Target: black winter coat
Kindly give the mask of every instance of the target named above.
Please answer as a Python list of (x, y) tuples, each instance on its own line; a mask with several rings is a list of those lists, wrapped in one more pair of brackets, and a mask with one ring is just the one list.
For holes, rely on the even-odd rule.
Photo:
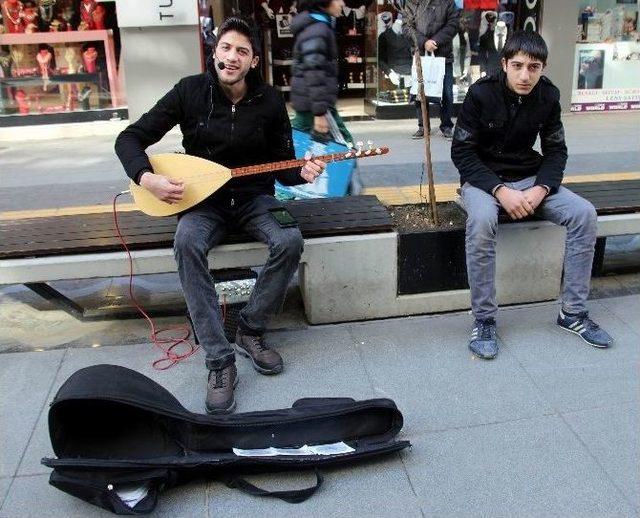
[(439, 48), (433, 54), (437, 57), (445, 57), (447, 62), (453, 62), (453, 49), (452, 42), (459, 29), (460, 10), (456, 6), (453, 0), (407, 0), (402, 12), (403, 18), (402, 31), (413, 47), (416, 42), (421, 54), (425, 52), (424, 45), (426, 41), (431, 40), (435, 41)]
[[(466, 96), (458, 117), (451, 149), (451, 157), (461, 176), (461, 184), (467, 182), (491, 194), (495, 187), (505, 181), (537, 176), (536, 184), (547, 185), (554, 193), (562, 182), (567, 156), (558, 90), (544, 75), (528, 96), (519, 96), (506, 87), (506, 75), (502, 72), (496, 75), (482, 78), (471, 86)], [(542, 155), (532, 148), (540, 134)]]
[[(291, 102), (294, 109), (300, 112), (311, 112), (315, 115), (323, 115), (331, 108), (335, 107), (338, 93), (338, 68), (337, 61), (338, 57), (335, 33), (331, 25), (331, 19), (328, 15), (303, 11), (294, 18), (291, 25), (291, 29), (295, 36), (291, 82)], [(318, 18), (325, 20), (321, 22)]]
[[(272, 87), (264, 83), (254, 70), (247, 75), (248, 92), (240, 102), (234, 105), (219, 87), (211, 57), (205, 73), (186, 77), (182, 79), (143, 116), (120, 133), (115, 144), (116, 152), (130, 178), (138, 183), (141, 170), (152, 168), (145, 150), (149, 146), (159, 141), (170, 129), (179, 123), (183, 138), (182, 143), (186, 153), (213, 161), (232, 168), (295, 158), (290, 124), (285, 104), (280, 93)], [(233, 178), (213, 195), (240, 199), (262, 194), (274, 194), (274, 178), (286, 185), (304, 184), (299, 168), (272, 174), (264, 174), (240, 178)]]

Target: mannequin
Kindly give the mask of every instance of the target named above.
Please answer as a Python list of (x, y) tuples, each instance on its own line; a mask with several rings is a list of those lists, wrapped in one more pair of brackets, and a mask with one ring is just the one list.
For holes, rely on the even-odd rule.
[[(93, 17), (97, 4), (95, 0), (81, 0), (79, 7), (80, 11), (80, 18), (81, 20), (78, 30), (92, 30), (95, 28), (95, 23)], [(85, 27), (82, 29), (80, 27), (81, 26)]]
[(52, 56), (51, 52), (47, 48), (42, 48), (35, 57), (39, 65), (41, 75), (43, 79), (43, 91), (47, 91), (49, 82), (49, 73), (51, 65)]
[(466, 17), (461, 17), (458, 31), (452, 42), (454, 57), (454, 77), (459, 81), (467, 79), (470, 73), (471, 53), (471, 47), (468, 29), (469, 23)]
[(24, 33), (24, 23), (23, 14), (24, 8), (23, 3), (19, 0), (5, 0), (2, 5), (2, 13), (9, 34)]
[(53, 20), (56, 0), (39, 0), (38, 5), (39, 14), (41, 22), (41, 29), (47, 31), (50, 25)]
[(96, 61), (98, 56), (98, 52), (96, 51), (95, 47), (88, 47), (83, 53), (83, 60), (85, 71), (92, 74), (96, 72)]
[(412, 62), (411, 47), (407, 39), (400, 33), (395, 30), (397, 25), (399, 29), (401, 24), (393, 22), (393, 17), (391, 12), (381, 12), (380, 19), (385, 28), (378, 37), (378, 47), (379, 65), (382, 72), (394, 85), (402, 88), (410, 86), (411, 78), (411, 66)]
[(30, 104), (28, 96), (23, 89), (18, 89), (15, 93), (14, 98), (18, 106), (19, 114), (24, 115), (29, 114), (30, 108)]
[(106, 14), (106, 10), (102, 4), (97, 4), (93, 12), (92, 16), (93, 22), (93, 26), (94, 30), (103, 30), (106, 28), (104, 22)]
[(496, 72), (500, 69), (500, 65), (501, 53), (508, 36), (508, 30), (504, 21), (498, 21), (494, 30), (487, 30), (479, 40), (479, 62), (483, 75), (489, 75)]
[(38, 13), (37, 8), (33, 5), (24, 6), (21, 16), (23, 20), (24, 30), (25, 33), (34, 33), (39, 31), (38, 23)]
[(77, 73), (80, 65), (79, 49), (74, 46), (68, 46), (65, 51), (64, 58), (68, 65), (67, 70), (67, 74), (73, 74)]

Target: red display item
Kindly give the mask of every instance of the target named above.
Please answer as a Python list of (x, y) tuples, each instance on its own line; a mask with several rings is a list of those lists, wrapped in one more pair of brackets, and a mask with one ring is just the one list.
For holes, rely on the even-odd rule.
[(14, 98), (18, 106), (19, 113), (22, 115), (29, 114), (30, 108), (29, 98), (27, 94), (22, 89), (18, 89), (15, 93)]
[(498, 0), (464, 0), (464, 10), (475, 10), (479, 9), (486, 10), (496, 10), (498, 5)]
[(83, 53), (83, 60), (85, 71), (88, 73), (96, 73), (96, 62), (98, 54), (97, 50), (93, 47), (88, 47)]
[(48, 79), (49, 77), (50, 64), (52, 59), (52, 55), (50, 51), (46, 49), (41, 49), (36, 56), (36, 59), (40, 67), (40, 74), (44, 79)]
[(79, 7), (80, 11), (80, 17), (81, 21), (78, 30), (95, 30), (93, 15), (96, 8), (97, 4), (95, 0), (82, 0)]
[(36, 7), (30, 6), (24, 8), (21, 14), (23, 20), (24, 30), (25, 33), (33, 33), (39, 31), (38, 26), (38, 13)]
[(92, 15), (94, 25), (93, 29), (98, 30), (102, 30), (106, 29), (104, 21), (105, 22), (106, 10), (102, 4), (97, 4), (94, 11)]
[(9, 34), (24, 33), (24, 21), (22, 16), (24, 8), (22, 2), (19, 0), (5, 0), (2, 5), (2, 13), (5, 20), (6, 26)]

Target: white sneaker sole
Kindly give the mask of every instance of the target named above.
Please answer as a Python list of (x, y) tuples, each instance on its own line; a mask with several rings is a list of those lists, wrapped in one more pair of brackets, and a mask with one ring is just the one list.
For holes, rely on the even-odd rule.
[(575, 331), (572, 330), (559, 324), (557, 324), (560, 328), (564, 330), (574, 334), (578, 336), (586, 343), (592, 346), (593, 347), (605, 349), (610, 347), (611, 344), (604, 345), (596, 344), (590, 342), (583, 337), (579, 332)]

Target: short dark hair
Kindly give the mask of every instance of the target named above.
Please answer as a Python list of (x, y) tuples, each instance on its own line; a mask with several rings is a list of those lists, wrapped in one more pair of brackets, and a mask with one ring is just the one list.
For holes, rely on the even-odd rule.
[(324, 11), (328, 7), (332, 0), (299, 0), (297, 7), (299, 11)]
[(230, 17), (225, 19), (219, 27), (217, 33), (215, 47), (220, 40), (227, 32), (234, 31), (246, 36), (250, 42), (254, 55), (260, 56), (261, 50), (260, 38), (257, 30), (253, 25), (253, 24), (240, 17)]
[(546, 65), (548, 54), (548, 48), (543, 38), (537, 33), (529, 31), (516, 31), (508, 38), (503, 50), (503, 56), (506, 61), (512, 58), (517, 54), (521, 52), (533, 59), (537, 59)]

